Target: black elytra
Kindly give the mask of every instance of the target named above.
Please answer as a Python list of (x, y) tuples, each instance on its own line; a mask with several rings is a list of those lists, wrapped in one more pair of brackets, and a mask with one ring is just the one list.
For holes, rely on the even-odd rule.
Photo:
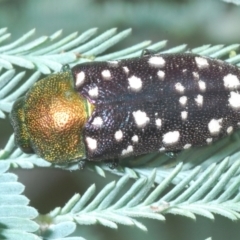
[[(108, 159), (157, 151), (170, 152), (197, 146), (209, 144), (218, 139), (229, 134), (239, 127), (240, 121), (240, 95), (238, 91), (240, 87), (240, 70), (235, 66), (220, 60), (205, 57), (190, 53), (164, 54), (157, 55), (145, 50), (141, 57), (117, 61), (86, 63), (75, 66), (72, 70), (75, 81), (75, 87), (77, 91), (95, 105), (95, 110), (85, 126), (83, 135), (87, 151), (87, 159), (94, 160)], [(80, 75), (84, 76), (80, 82), (78, 79)]]

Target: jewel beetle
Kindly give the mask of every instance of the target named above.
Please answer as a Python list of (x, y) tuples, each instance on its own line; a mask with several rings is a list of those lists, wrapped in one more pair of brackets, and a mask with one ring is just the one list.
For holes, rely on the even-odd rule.
[(84, 63), (77, 65), (71, 69), (65, 67), (62, 72), (50, 75), (34, 84), (25, 96), (16, 101), (11, 112), (11, 120), (15, 133), (15, 142), (26, 153), (34, 152), (44, 159), (54, 163), (64, 163), (82, 160), (101, 161), (129, 156), (134, 156), (156, 151), (165, 152), (172, 152), (190, 148), (192, 146), (200, 146), (210, 144), (214, 141), (233, 132), (240, 126), (240, 70), (235, 66), (219, 60), (190, 53), (160, 54), (155, 54), (145, 50), (141, 57), (113, 61)]

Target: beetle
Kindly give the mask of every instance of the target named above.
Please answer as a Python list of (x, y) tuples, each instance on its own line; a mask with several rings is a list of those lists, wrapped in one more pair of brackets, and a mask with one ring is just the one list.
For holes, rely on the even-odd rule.
[(191, 53), (157, 54), (145, 50), (140, 57), (120, 60), (100, 62), (90, 62), (77, 65), (72, 68), (65, 67), (62, 72), (50, 75), (34, 84), (25, 96), (15, 101), (10, 117), (15, 133), (16, 144), (26, 153), (34, 152), (41, 157), (53, 163), (65, 163), (82, 160), (101, 161), (129, 156), (134, 156), (156, 151), (165, 152), (173, 152), (192, 147), (209, 144), (222, 137), (230, 134), (240, 126), (240, 70), (234, 65), (229, 64), (223, 61)]

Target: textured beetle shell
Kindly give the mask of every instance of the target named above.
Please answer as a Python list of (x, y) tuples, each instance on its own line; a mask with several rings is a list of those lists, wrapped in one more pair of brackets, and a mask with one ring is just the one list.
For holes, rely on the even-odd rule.
[(149, 54), (141, 57), (118, 61), (86, 63), (75, 66), (72, 70), (77, 91), (95, 105), (95, 110), (85, 126), (83, 136), (85, 140), (87, 159), (92, 160), (98, 160), (135, 155), (156, 151), (175, 151), (188, 148), (192, 146), (206, 145), (230, 133), (238, 127), (240, 120), (240, 95), (238, 91), (240, 87), (240, 70), (235, 66), (226, 63), (222, 61), (200, 56), (193, 54), (171, 54), (153, 55)]

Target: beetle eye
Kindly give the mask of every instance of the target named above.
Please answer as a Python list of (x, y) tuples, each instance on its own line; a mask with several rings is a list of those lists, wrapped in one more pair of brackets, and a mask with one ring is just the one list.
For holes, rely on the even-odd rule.
[(14, 129), (15, 135), (15, 142), (17, 146), (19, 146), (22, 151), (26, 153), (32, 153), (34, 152), (31, 146), (30, 142), (30, 138), (28, 133), (26, 124), (25, 119), (24, 107), (25, 103), (25, 99), (24, 97), (20, 97), (14, 104), (10, 115), (10, 120), (12, 125)]

